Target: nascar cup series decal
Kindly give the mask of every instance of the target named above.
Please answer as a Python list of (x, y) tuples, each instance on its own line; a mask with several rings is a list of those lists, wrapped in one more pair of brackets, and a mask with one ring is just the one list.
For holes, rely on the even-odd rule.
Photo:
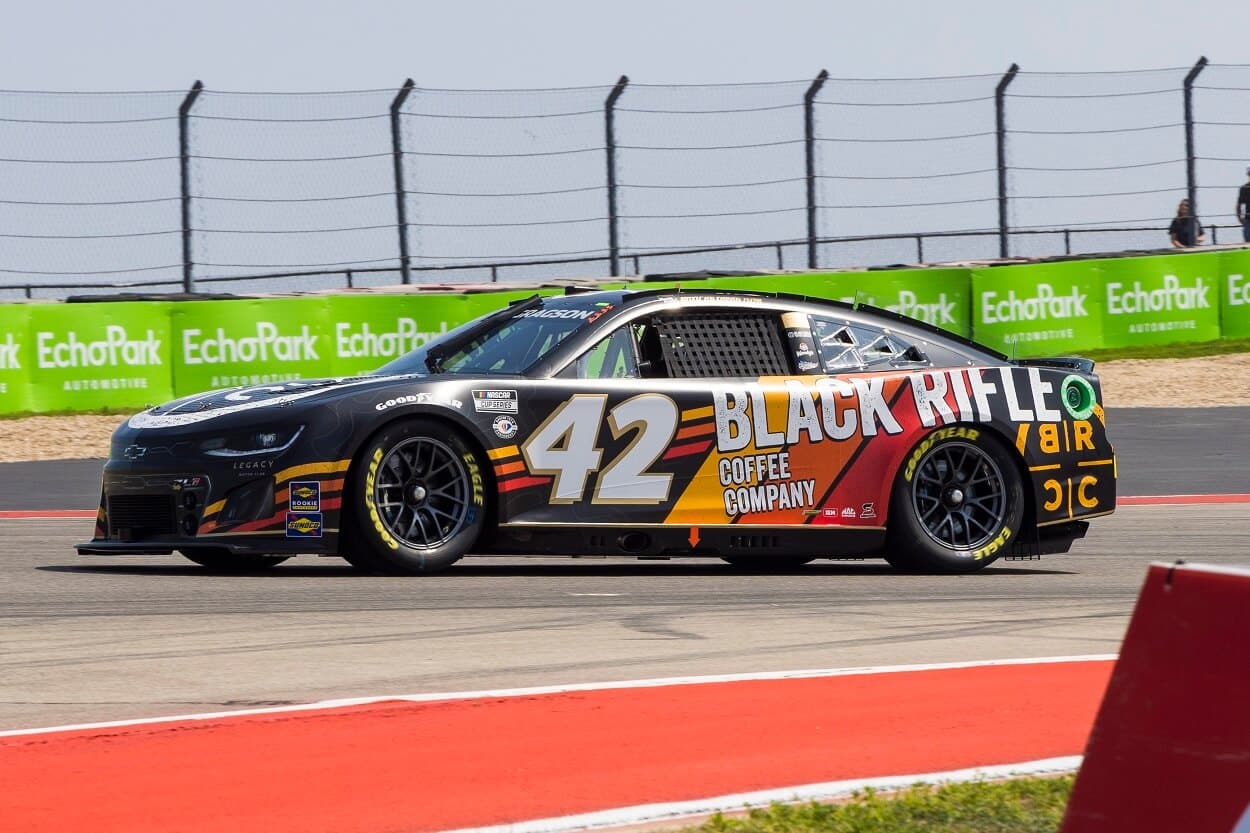
[(516, 390), (491, 390), (475, 389), (471, 391), (474, 405), (475, 411), (490, 413), (509, 413), (514, 414), (518, 413), (518, 400)]

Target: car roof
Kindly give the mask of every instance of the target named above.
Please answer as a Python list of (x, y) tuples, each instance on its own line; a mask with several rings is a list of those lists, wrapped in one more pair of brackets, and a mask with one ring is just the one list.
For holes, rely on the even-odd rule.
[(1009, 361), (1009, 356), (971, 339), (920, 320), (882, 308), (862, 303), (853, 304), (838, 300), (785, 293), (747, 290), (704, 288), (685, 289), (679, 286), (654, 289), (593, 291), (577, 290), (567, 292), (563, 299), (570, 302), (557, 305), (586, 308), (608, 305), (618, 308), (613, 312), (623, 312), (643, 306), (664, 306), (706, 303), (740, 303), (745, 300), (756, 301), (768, 308), (785, 308), (812, 313), (835, 314), (851, 323), (887, 328), (928, 340), (940, 340), (972, 350), (1001, 361)]

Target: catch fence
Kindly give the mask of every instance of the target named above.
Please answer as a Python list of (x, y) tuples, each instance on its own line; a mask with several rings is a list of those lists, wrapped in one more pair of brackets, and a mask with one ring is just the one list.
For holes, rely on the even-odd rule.
[(791, 82), (705, 86), (617, 83), (571, 89), (470, 91), (421, 88), (411, 81), (391, 90), (305, 94), (228, 92), (196, 85), (187, 92), (103, 93), (0, 92), (0, 300), (130, 288), (160, 291), (287, 291), (402, 283), (466, 283), (700, 270), (838, 268), (1162, 248), (1179, 199), (1190, 198), (1212, 243), (1242, 240), (1233, 209), (1250, 155), (1250, 65), (1208, 65), (1204, 58), (1192, 67), (1111, 73), (1032, 73), (1014, 67), (1002, 75), (880, 80), (817, 78)]

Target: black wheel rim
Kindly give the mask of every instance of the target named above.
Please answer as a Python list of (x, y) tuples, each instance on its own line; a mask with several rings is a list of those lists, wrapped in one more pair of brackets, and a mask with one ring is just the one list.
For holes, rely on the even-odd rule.
[(965, 442), (948, 442), (931, 449), (917, 466), (912, 489), (912, 505), (923, 529), (935, 542), (948, 549), (970, 551), (982, 547), (999, 534), (1006, 519), (1008, 508), (1006, 482), (998, 465), (983, 449)]
[(380, 517), (390, 533), (409, 547), (426, 550), (441, 547), (460, 533), (468, 523), (471, 489), (467, 470), (459, 457), (447, 444), (433, 438), (419, 437), (405, 440), (392, 447), (382, 460), (375, 481), (373, 497)]

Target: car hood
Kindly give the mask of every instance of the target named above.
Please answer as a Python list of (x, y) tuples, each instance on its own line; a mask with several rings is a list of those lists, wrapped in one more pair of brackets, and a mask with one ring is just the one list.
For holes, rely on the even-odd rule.
[(263, 409), (289, 407), (295, 404), (314, 404), (325, 399), (424, 378), (412, 374), (402, 375), (372, 376), (303, 380), (274, 384), (248, 386), (204, 392), (172, 401), (132, 416), (126, 424), (133, 429), (167, 428), (193, 425), (233, 414), (258, 411)]

